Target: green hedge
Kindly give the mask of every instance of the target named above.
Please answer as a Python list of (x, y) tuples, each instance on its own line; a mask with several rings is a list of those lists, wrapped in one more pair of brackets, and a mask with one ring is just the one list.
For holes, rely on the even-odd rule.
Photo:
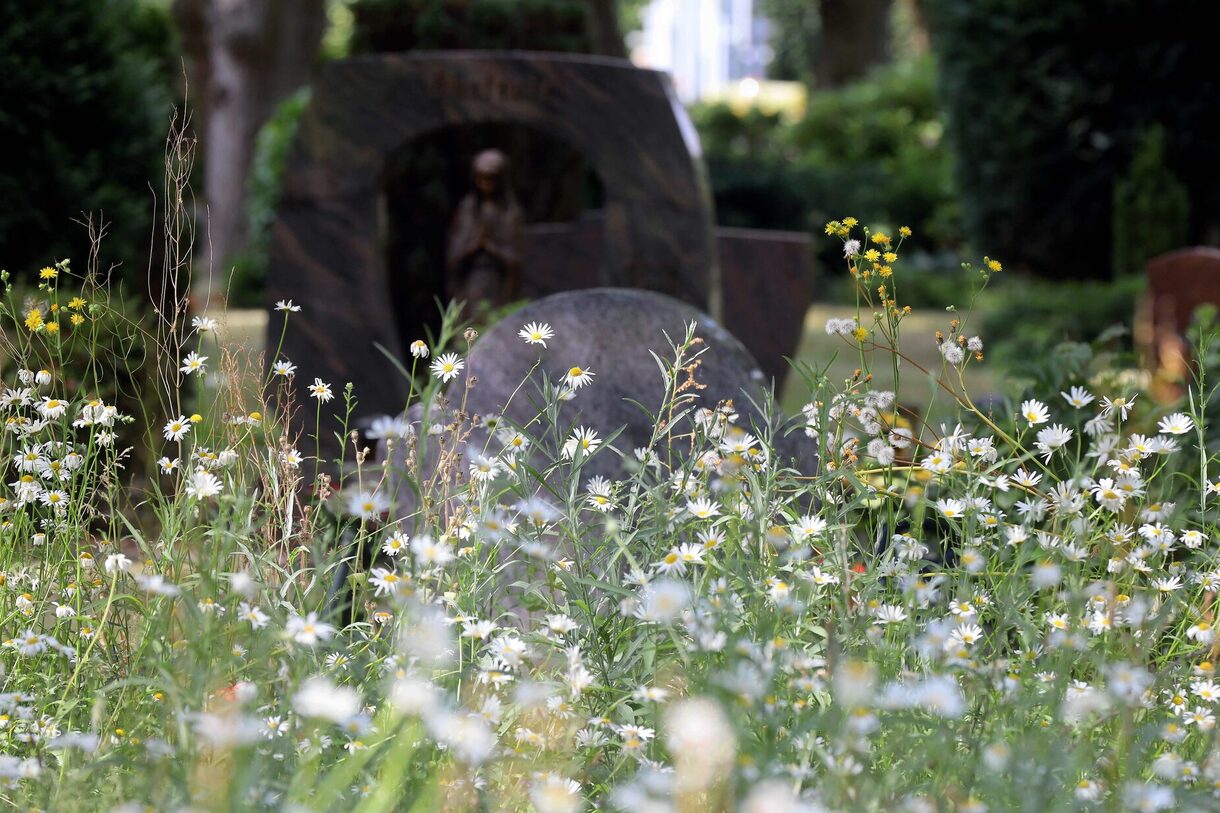
[(1100, 0), (1093, 2), (1054, 0), (926, 0), (947, 108), (965, 221), (974, 242), (1009, 263), (1051, 277), (1105, 277), (1112, 271), (1113, 190), (1118, 179), (1124, 176), (1145, 133), (1158, 124), (1165, 129), (1165, 163), (1189, 189), (1191, 218), (1187, 241), (1203, 240), (1220, 226), (1220, 116), (1214, 111), (1220, 87), (1215, 48), (1220, 38), (1220, 15), (1213, 0)]
[(0, 0), (0, 128), (7, 146), (0, 154), (0, 239), (5, 267), (15, 271), (43, 266), (58, 258), (73, 257), (82, 268), (90, 244), (85, 229), (73, 222), (89, 212), (101, 212), (110, 227), (99, 259), (103, 268), (121, 261), (134, 271), (146, 268), (154, 192), (160, 194), (162, 144), (172, 111), (167, 75), (172, 38), (164, 9), (128, 0), (38, 0)]
[[(905, 224), (915, 230), (914, 238), (906, 244), (912, 258), (904, 287), (904, 301), (942, 303), (959, 292), (964, 278), (953, 253), (960, 249), (963, 238), (952, 173), (952, 159), (945, 144), (933, 61), (928, 58), (887, 66), (862, 81), (833, 92), (814, 93), (804, 118), (790, 125), (777, 116), (753, 111), (739, 117), (724, 105), (701, 106), (692, 110), (709, 169), (718, 222), (723, 225), (810, 231), (816, 235), (821, 270), (842, 269), (842, 248), (820, 234), (825, 221), (851, 215), (866, 218), (870, 225), (893, 231)], [(840, 275), (827, 276), (833, 298)]]

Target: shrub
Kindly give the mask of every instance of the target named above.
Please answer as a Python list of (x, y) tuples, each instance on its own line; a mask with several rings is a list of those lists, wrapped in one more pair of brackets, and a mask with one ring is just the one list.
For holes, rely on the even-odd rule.
[[(850, 210), (875, 212), (875, 224), (891, 231), (909, 224), (918, 236), (912, 247), (933, 255), (959, 247), (962, 238), (952, 184), (951, 159), (941, 138), (943, 130), (932, 61), (923, 59), (878, 69), (867, 79), (834, 92), (814, 93), (804, 119), (787, 125), (781, 117), (753, 111), (738, 117), (723, 105), (696, 107), (692, 112), (707, 160), (718, 222), (725, 225), (821, 231), (814, 226)], [(842, 250), (824, 241), (818, 244), (821, 267), (837, 267)], [(932, 260), (939, 273), (952, 275), (957, 263)]]
[[(1199, 242), (1214, 233), (1220, 218), (1220, 194), (1211, 179), (1220, 171), (1220, 120), (1213, 112), (1220, 81), (1211, 51), (1220, 31), (1220, 19), (1209, 0), (1169, 0), (1151, 5), (1133, 0), (1118, 0), (1100, 5), (1034, 0), (931, 0), (926, 4), (937, 55), (966, 223), (973, 240), (1031, 271), (1048, 277), (1101, 278), (1111, 274), (1113, 188), (1130, 164), (1145, 131), (1158, 125), (1164, 128), (1166, 165), (1189, 188), (1192, 219), (1186, 239)], [(1103, 15), (1105, 36), (1096, 36)]]
[(92, 213), (109, 224), (100, 259), (102, 269), (122, 261), (135, 273), (144, 271), (154, 202), (148, 179), (158, 177), (161, 138), (171, 110), (167, 78), (169, 27), (164, 11), (133, 0), (104, 0), (95, 3), (55, 0), (30, 4), (9, 0), (0, 11), (5, 23), (0, 29), (0, 131), (6, 132), (8, 145), (0, 158), (0, 194), (7, 203), (0, 212), (0, 241), (9, 268), (33, 270), (57, 258), (87, 256), (92, 239), (85, 228), (74, 223)]
[(1148, 260), (1158, 255), (1183, 246), (1187, 238), (1189, 207), (1189, 197), (1186, 189), (1164, 165), (1164, 130), (1158, 126), (1150, 129), (1140, 141), (1128, 172), (1114, 187), (1112, 232), (1114, 241), (1112, 259), (1115, 276), (1143, 274)]
[(995, 350), (995, 360), (1019, 374), (1028, 374), (1043, 366), (1047, 354), (1063, 342), (1087, 342), (1117, 326), (1123, 335), (1113, 337), (1121, 348), (1131, 351), (1129, 331), (1136, 309), (1136, 299), (1145, 286), (1145, 278), (1129, 276), (1117, 281), (1063, 280), (1053, 282), (1022, 276), (1015, 276), (992, 287), (979, 302), (981, 328), (990, 338), (991, 345)]

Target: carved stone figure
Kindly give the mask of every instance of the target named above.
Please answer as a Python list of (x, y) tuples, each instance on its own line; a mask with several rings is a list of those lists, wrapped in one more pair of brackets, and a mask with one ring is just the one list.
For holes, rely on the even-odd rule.
[(483, 301), (499, 307), (518, 297), (520, 291), (522, 212), (508, 182), (508, 159), (500, 150), (490, 149), (479, 153), (472, 162), (472, 178), (474, 189), (462, 199), (453, 217), (448, 244), (446, 261), (447, 271), (446, 286), (451, 299), (465, 301), (470, 308)]

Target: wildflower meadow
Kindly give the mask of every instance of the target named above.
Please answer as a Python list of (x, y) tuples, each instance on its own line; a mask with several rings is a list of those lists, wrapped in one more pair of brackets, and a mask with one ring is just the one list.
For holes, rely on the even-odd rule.
[[(291, 433), (289, 416), (337, 398), (353, 421), (361, 393), (311, 374), (309, 359), (274, 357), (250, 366), (209, 340), (218, 320), (191, 313), (171, 285), (146, 319), (128, 315), (94, 273), (69, 262), (3, 275), (3, 496), (0, 500), (0, 803), (19, 811), (651, 811), (883, 811), (1212, 810), (1220, 806), (1214, 601), (1217, 589), (1215, 434), (1205, 418), (1212, 385), (1200, 374), (1183, 403), (1161, 407), (1144, 392), (1145, 380), (1104, 352), (1073, 344), (1047, 359), (1043, 378), (985, 403), (966, 390), (962, 371), (989, 361), (966, 309), (944, 313), (938, 369), (924, 369), (901, 353), (903, 240), (845, 218), (826, 225), (856, 290), (857, 315), (824, 326), (859, 368), (845, 381), (798, 362), (808, 404), (788, 421), (750, 425), (733, 402), (704, 403), (695, 387), (703, 347), (698, 323), (657, 354), (665, 399), (645, 405), (656, 427), (647, 446), (627, 449), (579, 423), (580, 407), (599, 398), (597, 368), (552, 369), (547, 352), (567, 339), (545, 323), (520, 326), (539, 363), (521, 387), (544, 406), (528, 425), (440, 408), (462, 403), (470, 339), (451, 308), (441, 334), (416, 341), (401, 369), (412, 381), (411, 405), (376, 422), (363, 441), (350, 423)], [(784, 436), (817, 450), (817, 470), (797, 471), (776, 450)], [(494, 430), (487, 449), (453, 454), (475, 420)], [(270, 331), (312, 315), (287, 299), (276, 306)], [(622, 477), (588, 476), (589, 462), (605, 455), (621, 460)], [(968, 272), (980, 291), (1003, 266), (989, 257)], [(341, 459), (318, 459), (322, 437), (335, 434), (345, 449)], [(292, 402), (289, 378), (312, 380), (309, 403)]]

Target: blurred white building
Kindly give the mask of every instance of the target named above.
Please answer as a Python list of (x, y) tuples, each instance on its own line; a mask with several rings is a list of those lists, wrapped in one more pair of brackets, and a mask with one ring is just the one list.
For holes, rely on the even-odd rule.
[(642, 14), (643, 30), (636, 36), (632, 54), (633, 61), (642, 66), (671, 72), (680, 99), (687, 103), (723, 94), (728, 86), (744, 79), (762, 79), (771, 54), (768, 44), (767, 20), (761, 16), (758, 0), (652, 0)]

